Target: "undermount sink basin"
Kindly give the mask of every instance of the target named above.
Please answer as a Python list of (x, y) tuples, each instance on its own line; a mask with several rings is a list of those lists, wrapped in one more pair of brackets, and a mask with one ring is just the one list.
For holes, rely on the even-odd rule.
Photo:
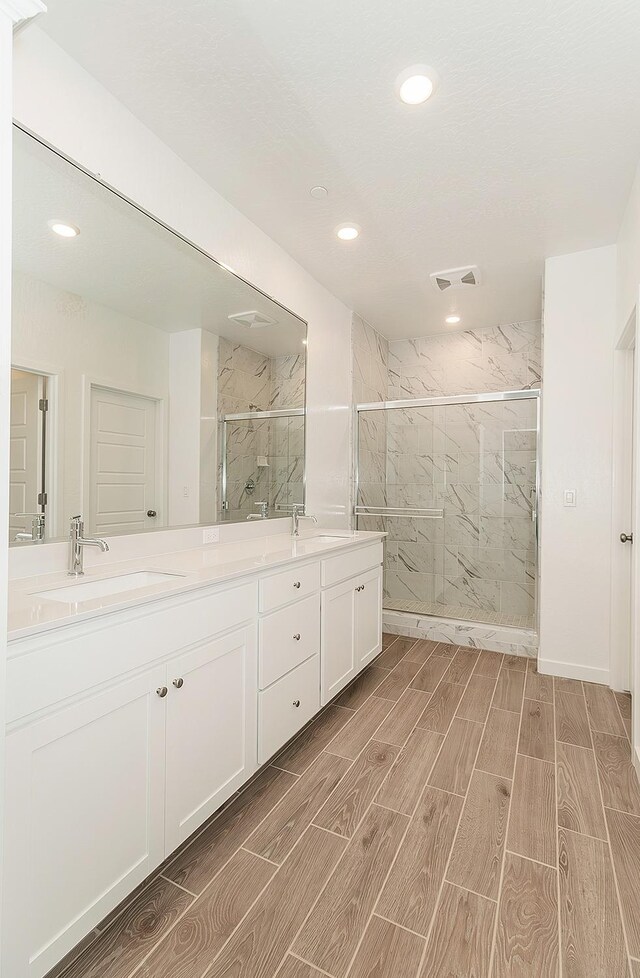
[(333, 542), (338, 541), (344, 541), (345, 537), (341, 535), (319, 534), (318, 535), (306, 538), (301, 538), (295, 541), (297, 550), (301, 552), (318, 550), (329, 545)]
[(184, 575), (151, 571), (142, 571), (114, 577), (87, 581), (81, 581), (62, 587), (35, 593), (37, 597), (65, 603), (90, 600), (96, 598), (131, 591), (162, 582), (180, 578)]

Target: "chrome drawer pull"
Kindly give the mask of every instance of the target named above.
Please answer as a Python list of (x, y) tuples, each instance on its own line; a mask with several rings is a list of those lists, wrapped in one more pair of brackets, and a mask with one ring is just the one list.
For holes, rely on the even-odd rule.
[(178, 689), (182, 688), (184, 681), (182, 677), (176, 679), (174, 679), (173, 682), (174, 687)]
[(167, 694), (168, 690), (166, 686), (162, 686), (156, 689), (157, 694), (160, 698), (164, 698)]
[(301, 586), (301, 582), (299, 581), (297, 581), (293, 583), (294, 588), (299, 589)]
[(300, 633), (297, 633), (293, 635), (293, 639), (296, 641), (300, 641), (301, 637)]
[(293, 705), (295, 708), (299, 708), (300, 706), (300, 700), (298, 699), (293, 701)]

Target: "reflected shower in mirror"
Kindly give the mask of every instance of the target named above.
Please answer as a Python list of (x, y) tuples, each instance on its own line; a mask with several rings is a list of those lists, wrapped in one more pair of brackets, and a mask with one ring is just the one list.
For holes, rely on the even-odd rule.
[(306, 323), (74, 164), (14, 126), (14, 247), (12, 331), (10, 542), (23, 545), (67, 536), (69, 518), (82, 512), (88, 532), (105, 536), (153, 529), (287, 515), (294, 503), (304, 504), (304, 450), (306, 370)]

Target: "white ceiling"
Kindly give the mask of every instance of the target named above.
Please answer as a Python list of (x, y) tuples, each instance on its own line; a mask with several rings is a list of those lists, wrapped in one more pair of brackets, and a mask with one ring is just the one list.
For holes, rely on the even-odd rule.
[[(13, 221), (13, 262), (15, 270), (110, 308), (122, 314), (168, 332), (202, 328), (271, 357), (302, 352), (306, 328), (298, 318), (202, 254), (25, 133), (16, 130), (14, 140)], [(275, 321), (273, 326), (254, 330), (229, 321), (228, 315), (256, 309)], [(48, 228), (48, 220), (60, 220), (78, 226), (81, 235), (73, 239), (61, 238)]]
[[(431, 271), (478, 263), (485, 279), (479, 290), (458, 297), (464, 328), (539, 316), (543, 257), (614, 242), (640, 150), (640, 4), (635, 0), (400, 0), (48, 0), (49, 13), (37, 22), (212, 185), (276, 240), (334, 293), (391, 338), (438, 332), (457, 295), (439, 295), (428, 281)], [(393, 93), (395, 76), (415, 62), (434, 66), (442, 80), (434, 98), (421, 108), (401, 105)], [(345, 244), (334, 238), (335, 225), (353, 220), (364, 229), (356, 242)], [(309, 187), (323, 183), (331, 193), (326, 203), (310, 199)]]

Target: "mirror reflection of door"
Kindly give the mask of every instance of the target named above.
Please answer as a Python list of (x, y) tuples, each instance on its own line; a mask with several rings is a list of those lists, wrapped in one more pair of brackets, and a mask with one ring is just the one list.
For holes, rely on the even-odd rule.
[(44, 427), (46, 415), (42, 409), (44, 405), (46, 379), (41, 375), (17, 369), (11, 369), (10, 454), (10, 507), (9, 540), (15, 541), (18, 534), (31, 535), (33, 515), (45, 511), (45, 506), (40, 502), (44, 488)]
[(157, 484), (157, 402), (150, 398), (99, 387), (91, 386), (89, 519), (90, 532), (102, 535), (123, 532), (135, 532), (160, 524), (160, 500), (156, 498)]

